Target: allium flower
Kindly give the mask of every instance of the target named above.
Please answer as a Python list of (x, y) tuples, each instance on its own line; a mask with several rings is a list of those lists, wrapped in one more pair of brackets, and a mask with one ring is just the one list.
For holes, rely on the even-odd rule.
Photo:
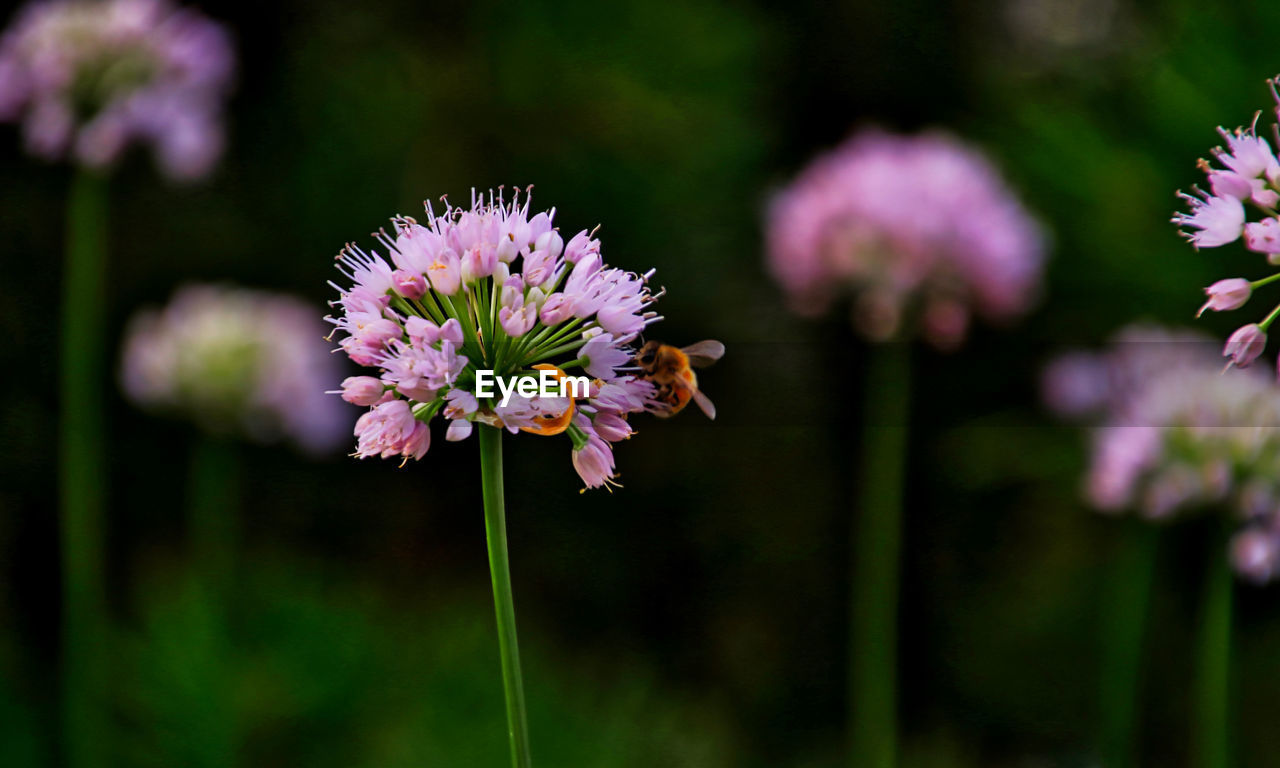
[(221, 113), (235, 65), (231, 45), (226, 30), (194, 11), (176, 8), (164, 0), (37, 0), (22, 8), (0, 40), (0, 121), (22, 122), (27, 147), (33, 154), (49, 159), (68, 157), (87, 167), (100, 168), (112, 165), (130, 142), (150, 144), (162, 172), (174, 180), (191, 180), (206, 175), (222, 152)]
[(1234, 310), (1241, 307), (1247, 302), (1252, 293), (1252, 285), (1250, 281), (1240, 278), (1222, 279), (1204, 289), (1208, 299), (1197, 314), (1198, 318), (1205, 310), (1222, 311)]
[[(522, 202), (518, 190), (509, 202), (500, 194), (474, 195), (469, 210), (448, 205), (438, 216), (427, 203), (425, 225), (401, 215), (392, 219), (393, 231), (375, 234), (386, 256), (348, 244), (337, 259), (351, 286), (338, 288), (337, 315), (327, 319), (343, 334), (338, 346), (360, 365), (378, 369), (378, 375), (347, 379), (341, 394), (346, 401), (373, 408), (357, 422), (357, 456), (421, 458), (429, 443), (428, 424), (438, 415), (446, 421), (445, 440), (466, 440), (476, 423), (547, 436), (564, 433), (572, 443), (572, 464), (588, 488), (614, 484), (615, 466), (611, 444), (630, 437), (627, 415), (654, 408), (652, 384), (635, 374), (632, 343), (646, 326), (660, 318), (649, 306), (659, 297), (647, 287), (652, 271), (640, 275), (605, 265), (598, 240), (584, 229), (566, 243), (554, 225), (555, 209), (530, 215), (528, 194)], [(558, 378), (577, 368), (591, 378), (590, 390), (582, 398), (529, 396), (487, 397), (479, 388), (477, 371), (488, 371), (509, 384), (550, 371)]]
[(1035, 301), (1044, 259), (1043, 233), (984, 156), (949, 135), (937, 133), (911, 137), (866, 130), (815, 161), (772, 201), (767, 222), (770, 270), (799, 312), (818, 313), (843, 292), (853, 294), (856, 325), (870, 338), (880, 340), (900, 335), (908, 321), (936, 346), (952, 349), (964, 339), (972, 312), (997, 321), (1021, 314)]
[(210, 430), (239, 432), (264, 442), (287, 437), (306, 450), (319, 452), (336, 446), (346, 424), (339, 404), (325, 394), (325, 384), (338, 385), (342, 367), (323, 342), (324, 328), (304, 302), (288, 296), (238, 288), (202, 285), (181, 288), (165, 308), (140, 312), (129, 322), (123, 347), (121, 377), (125, 394), (142, 407), (183, 414)]
[[(1269, 142), (1256, 134), (1256, 116), (1253, 126), (1232, 131), (1218, 129), (1227, 146), (1215, 148), (1211, 153), (1223, 168), (1217, 168), (1205, 159), (1199, 161), (1199, 168), (1206, 173), (1211, 193), (1193, 187), (1194, 194), (1178, 194), (1191, 205), (1191, 212), (1176, 214), (1171, 221), (1187, 228), (1184, 234), (1196, 247), (1217, 247), (1234, 241), (1243, 236), (1246, 249), (1265, 255), (1268, 265), (1280, 265), (1280, 216), (1276, 213), (1280, 200), (1280, 163)], [(1223, 279), (1204, 289), (1209, 299), (1200, 310), (1228, 311), (1242, 307), (1257, 289), (1280, 279), (1280, 271), (1252, 281), (1242, 278)], [(1280, 306), (1276, 306), (1263, 320), (1242, 326), (1229, 339), (1223, 352), (1236, 365), (1245, 366), (1255, 359), (1265, 350), (1267, 331), (1280, 313)], [(1280, 94), (1277, 90), (1277, 78), (1267, 81), (1276, 102), (1276, 113), (1280, 118)], [(1280, 147), (1280, 128), (1273, 126), (1276, 142)], [(1257, 213), (1257, 220), (1248, 221), (1248, 211)]]
[(1259, 581), (1271, 579), (1280, 545), (1280, 390), (1254, 369), (1223, 372), (1212, 340), (1198, 334), (1138, 326), (1121, 331), (1108, 351), (1091, 357), (1077, 352), (1054, 363), (1045, 371), (1044, 390), (1050, 407), (1079, 416), (1092, 411), (1101, 419), (1093, 434), (1093, 452), (1086, 483), (1086, 495), (1093, 506), (1109, 513), (1133, 508), (1149, 519), (1162, 520), (1210, 508), (1226, 509), (1242, 523), (1233, 546), (1233, 561), (1243, 577)]

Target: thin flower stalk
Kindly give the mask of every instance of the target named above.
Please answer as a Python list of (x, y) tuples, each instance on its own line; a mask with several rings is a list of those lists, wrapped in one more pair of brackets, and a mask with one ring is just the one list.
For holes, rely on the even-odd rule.
[[(594, 231), (582, 230), (566, 241), (555, 225), (556, 209), (531, 215), (529, 191), (506, 196), (501, 187), (496, 194), (473, 195), (470, 207), (458, 208), (445, 201), (442, 214), (427, 203), (424, 223), (405, 215), (392, 218), (392, 231), (380, 230), (374, 235), (382, 252), (348, 244), (338, 256), (338, 267), (350, 285), (339, 285), (332, 322), (340, 350), (373, 374), (346, 378), (338, 392), (346, 402), (369, 409), (355, 422), (356, 456), (420, 460), (429, 451), (434, 419), (442, 419), (445, 441), (463, 441), (478, 429), (486, 532), (513, 768), (528, 768), (531, 760), (507, 541), (501, 441), (503, 430), (569, 441), (571, 464), (586, 488), (618, 486), (612, 445), (634, 434), (627, 417), (645, 410), (668, 415), (672, 406), (656, 400), (655, 386), (638, 367), (633, 343), (647, 326), (661, 319), (652, 307), (662, 292), (649, 290), (652, 271), (638, 274), (606, 266)], [(582, 389), (546, 392), (541, 383), (566, 383), (581, 372)], [(524, 387), (538, 382), (534, 395)]]

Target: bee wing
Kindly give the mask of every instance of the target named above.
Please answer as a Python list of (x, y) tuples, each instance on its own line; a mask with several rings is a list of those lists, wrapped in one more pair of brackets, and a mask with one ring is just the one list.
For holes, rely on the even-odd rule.
[(691, 366), (698, 367), (706, 367), (718, 360), (724, 355), (725, 349), (723, 343), (713, 340), (704, 340), (688, 346), (682, 349), (688, 358)]
[(692, 393), (692, 399), (709, 419), (714, 420), (716, 416), (716, 409), (712, 401), (700, 390), (695, 389)]

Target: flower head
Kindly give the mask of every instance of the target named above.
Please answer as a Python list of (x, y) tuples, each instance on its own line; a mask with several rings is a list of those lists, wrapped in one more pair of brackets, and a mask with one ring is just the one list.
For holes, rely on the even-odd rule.
[(235, 64), (226, 30), (196, 12), (171, 6), (166, 0), (36, 0), (22, 9), (0, 39), (0, 121), (21, 122), (29, 152), (48, 159), (70, 158), (87, 167), (100, 168), (112, 165), (131, 142), (150, 144), (161, 170), (173, 180), (190, 180), (206, 175), (222, 152), (221, 112)]
[[(287, 437), (306, 450), (322, 451), (333, 447), (342, 434), (342, 409), (323, 391), (341, 380), (341, 365), (328, 351), (322, 339), (324, 328), (303, 302), (292, 297), (245, 289), (204, 285), (181, 288), (163, 310), (142, 310), (130, 321), (124, 341), (121, 368), (122, 386), (131, 400), (145, 407), (184, 415), (215, 432), (239, 432), (264, 442)], [(348, 378), (342, 387), (348, 399), (370, 400), (374, 395), (368, 382)]]
[[(1200, 160), (1199, 167), (1207, 176), (1212, 194), (1193, 188), (1194, 194), (1178, 193), (1190, 206), (1190, 212), (1176, 214), (1171, 221), (1189, 229), (1183, 233), (1196, 247), (1218, 247), (1242, 238), (1247, 250), (1264, 255), (1268, 266), (1280, 265), (1280, 171), (1280, 163), (1270, 143), (1256, 134), (1256, 125), (1231, 132), (1218, 128), (1227, 146), (1212, 149), (1211, 154), (1223, 167), (1215, 167), (1207, 160)], [(1209, 298), (1201, 310), (1226, 311), (1242, 307), (1259, 288), (1280, 279), (1279, 272), (1257, 279), (1233, 278), (1216, 282), (1206, 290)], [(1228, 340), (1224, 354), (1231, 357), (1234, 365), (1243, 367), (1258, 357), (1265, 349), (1268, 328), (1280, 314), (1278, 305), (1260, 321), (1242, 326)], [(1280, 115), (1280, 94), (1276, 78), (1268, 81)], [(1280, 131), (1278, 127), (1276, 143), (1280, 146)], [(1258, 218), (1249, 221), (1250, 212)]]
[[(1050, 366), (1045, 377), (1045, 394), (1057, 409), (1068, 403), (1077, 416), (1091, 410), (1100, 417), (1093, 434), (1093, 450), (1085, 485), (1090, 504), (1103, 511), (1134, 509), (1149, 519), (1166, 520), (1208, 508), (1223, 509), (1243, 523), (1233, 546), (1233, 561), (1243, 577), (1262, 582), (1272, 578), (1280, 543), (1280, 424), (1280, 393), (1267, 376), (1253, 369), (1222, 372), (1213, 340), (1200, 335), (1139, 326), (1121, 331), (1108, 350), (1091, 358), (1078, 352)], [(1068, 392), (1093, 392), (1091, 407), (1085, 405), (1086, 398), (1062, 398)]]
[[(767, 219), (769, 267), (798, 311), (820, 312), (840, 293), (852, 293), (859, 330), (875, 340), (902, 334), (903, 322), (919, 320), (919, 331), (936, 346), (950, 348), (962, 342), (972, 312), (998, 321), (1022, 314), (1035, 300), (1044, 260), (1044, 235), (984, 156), (950, 136), (938, 133), (912, 137), (867, 130), (810, 164), (793, 183), (774, 198)], [(905, 310), (918, 308), (919, 315), (906, 315)]]
[[(474, 195), (469, 209), (448, 205), (438, 216), (428, 203), (425, 224), (404, 216), (392, 219), (393, 231), (376, 234), (385, 255), (349, 244), (338, 257), (339, 268), (350, 282), (332, 303), (339, 311), (329, 320), (343, 336), (338, 345), (358, 364), (377, 369), (378, 375), (350, 378), (341, 391), (344, 400), (371, 408), (356, 424), (357, 456), (420, 458), (427, 451), (429, 423), (438, 415), (447, 422), (446, 441), (466, 440), (476, 423), (547, 436), (564, 434), (570, 439), (572, 464), (588, 488), (616, 483), (611, 443), (631, 435), (627, 415), (655, 408), (652, 384), (635, 375), (633, 342), (645, 327), (661, 318), (651, 308), (657, 296), (648, 290), (652, 272), (637, 274), (607, 266), (600, 256), (600, 242), (584, 230), (565, 242), (555, 225), (555, 209), (530, 215), (530, 197), (517, 192), (509, 201), (500, 192), (487, 197)], [(576, 370), (590, 379), (587, 391), (554, 396), (516, 392), (521, 380), (551, 375), (558, 381)], [(508, 390), (498, 397), (489, 385), (489, 372)]]

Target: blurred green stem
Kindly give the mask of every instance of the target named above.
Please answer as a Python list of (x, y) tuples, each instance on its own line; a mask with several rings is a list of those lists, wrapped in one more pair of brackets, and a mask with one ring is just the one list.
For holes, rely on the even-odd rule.
[(197, 437), (192, 451), (188, 489), (189, 496), (188, 539), (197, 579), (219, 611), (223, 611), (235, 559), (239, 488), (239, 475), (234, 446), (228, 439), (202, 434)]
[(197, 604), (207, 608), (207, 644), (189, 649), (195, 655), (202, 647), (209, 656), (202, 661), (209, 674), (201, 678), (198, 690), (204, 715), (199, 722), (191, 723), (188, 736), (201, 746), (196, 756), (199, 768), (228, 768), (235, 765), (238, 750), (233, 692), (229, 673), (230, 629), (230, 598), (236, 554), (236, 538), (239, 504), (239, 475), (235, 446), (228, 438), (199, 434), (192, 449), (188, 482), (188, 539)]
[(860, 504), (855, 515), (852, 546), (850, 693), (851, 765), (857, 768), (892, 768), (896, 762), (897, 720), (897, 697), (896, 693), (898, 601), (903, 499), (908, 436), (910, 372), (910, 349), (906, 343), (883, 343), (870, 346), (867, 370)]
[(60, 460), (59, 464), (61, 561), (63, 570), (62, 673), (62, 744), (65, 763), (72, 768), (87, 768), (104, 764), (105, 723), (101, 711), (105, 688), (102, 649), (105, 612), (103, 585), (103, 511), (105, 498), (104, 433), (101, 394), (107, 385), (102, 375), (106, 242), (106, 179), (83, 170), (73, 177), (68, 198), (65, 265), (63, 276), (60, 364)]
[(528, 768), (531, 764), (527, 721), (518, 646), (514, 605), (510, 574), (506, 532), (501, 439), (501, 428), (479, 426), (483, 496), (488, 553), (493, 587), (512, 764), (516, 768)]
[(1224, 524), (1222, 534), (1211, 538), (1214, 550), (1208, 559), (1200, 624), (1200, 640), (1196, 697), (1195, 754), (1199, 757), (1200, 768), (1228, 768), (1231, 762), (1230, 749), (1230, 665), (1232, 626), (1233, 574), (1227, 555), (1228, 532)]
[(1146, 521), (1124, 519), (1125, 535), (1110, 581), (1110, 589), (1102, 631), (1102, 663), (1100, 672), (1101, 754), (1105, 768), (1130, 768), (1135, 765), (1139, 728), (1138, 705), (1140, 698), (1144, 635), (1154, 576), (1160, 528)]

